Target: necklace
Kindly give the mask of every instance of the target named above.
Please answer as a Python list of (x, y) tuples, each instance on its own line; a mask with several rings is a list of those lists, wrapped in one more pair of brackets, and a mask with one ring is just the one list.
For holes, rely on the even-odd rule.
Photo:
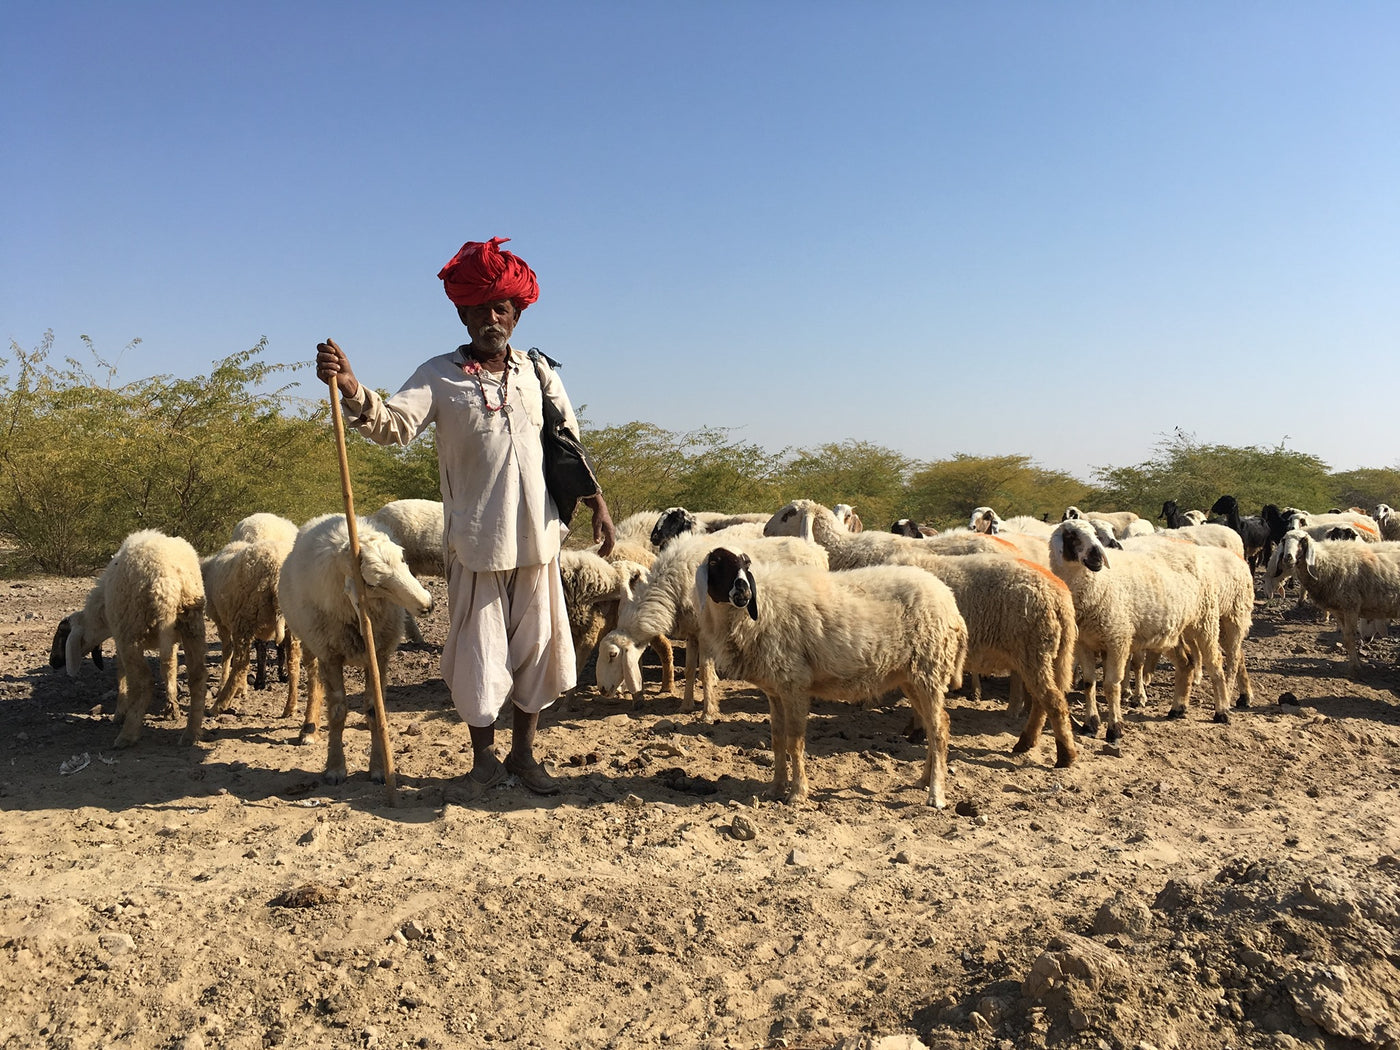
[(501, 399), (499, 404), (495, 405), (490, 404), (481, 376), (482, 366), (474, 357), (469, 357), (461, 366), (464, 373), (475, 378), (482, 395), (484, 407), (490, 412), (498, 412), (503, 410), (506, 406), (508, 398), (508, 382), (510, 371), (509, 360), (501, 376)]

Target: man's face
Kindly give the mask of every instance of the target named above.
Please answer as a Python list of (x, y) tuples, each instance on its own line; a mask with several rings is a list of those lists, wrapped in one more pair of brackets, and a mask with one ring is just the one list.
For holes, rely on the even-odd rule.
[(494, 353), (502, 351), (507, 345), (519, 315), (512, 301), (505, 299), (479, 305), (458, 307), (459, 317), (468, 330), (472, 344), (484, 351)]

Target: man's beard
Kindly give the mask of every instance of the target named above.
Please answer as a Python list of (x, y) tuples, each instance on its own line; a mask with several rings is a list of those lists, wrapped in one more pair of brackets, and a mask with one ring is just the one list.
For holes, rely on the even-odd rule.
[(505, 329), (492, 325), (484, 328), (478, 333), (476, 344), (482, 349), (493, 353), (501, 351), (508, 345), (509, 334)]

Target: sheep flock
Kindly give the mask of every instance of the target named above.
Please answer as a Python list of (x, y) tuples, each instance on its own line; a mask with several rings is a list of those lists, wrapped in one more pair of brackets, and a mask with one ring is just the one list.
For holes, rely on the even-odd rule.
[[(929, 741), (922, 777), (930, 806), (944, 807), (950, 724), (957, 724), (960, 691), (978, 699), (984, 676), (1008, 676), (1010, 751), (1037, 762), (1040, 734), (1050, 728), (1061, 768), (1077, 761), (1076, 735), (1130, 750), (1122, 707), (1148, 708), (1151, 679), (1167, 660), (1172, 668), (1169, 719), (1190, 718), (1192, 691), (1199, 691), (1207, 718), (1222, 724), (1253, 699), (1243, 646), (1256, 608), (1290, 590), (1340, 624), (1349, 675), (1365, 675), (1365, 645), (1400, 614), (1400, 515), (1385, 505), (1315, 513), (1268, 504), (1251, 516), (1226, 494), (1205, 513), (1165, 501), (1157, 525), (1131, 512), (1067, 507), (1058, 521), (977, 507), (964, 527), (940, 530), (902, 518), (884, 532), (862, 524), (853, 507), (798, 499), (778, 509), (725, 514), (677, 507), (634, 514), (618, 523), (617, 547), (606, 561), (591, 549), (566, 548), (560, 559), (581, 684), (559, 709), (576, 711), (595, 688), (583, 672), (592, 661), (597, 692), (648, 703), (641, 660), (650, 648), (661, 665), (658, 696), (675, 695), (672, 647), (684, 646), (683, 714), (704, 694), (698, 719), (723, 719), (722, 678), (748, 683), (767, 695), (773, 760), (770, 796), (796, 803), (810, 796), (804, 733), (813, 698), (913, 709), (912, 727)], [(251, 653), (258, 654), (252, 692), (267, 688), (269, 652), (286, 691), (283, 718), (301, 717), (288, 742), (319, 744), (322, 705), (330, 718), (324, 779), (341, 784), (351, 772), (342, 740), (348, 706), (344, 670), (368, 660), (358, 613), (368, 608), (382, 679), (405, 636), (422, 645), (415, 618), (432, 610), (433, 598), (419, 577), (443, 574), (441, 503), (400, 499), (357, 522), (364, 593), (358, 595), (344, 516), (326, 515), (301, 525), (265, 512), (240, 520), (226, 546), (201, 558), (185, 540), (147, 529), (126, 538), (80, 608), (58, 623), (49, 663), (73, 676), (106, 673), (100, 646), (109, 638), (116, 646), (118, 749), (137, 744), (148, 712), (187, 716), (182, 743), (195, 746), (205, 735), (204, 714), (224, 715), (249, 702)], [(206, 664), (205, 617), (215, 627), (221, 661), (212, 682)], [(146, 655), (157, 649), (164, 692), (159, 701)], [(368, 765), (371, 778), (382, 778), (386, 756), (373, 752)], [(184, 653), (185, 679), (181, 695), (177, 649)]]

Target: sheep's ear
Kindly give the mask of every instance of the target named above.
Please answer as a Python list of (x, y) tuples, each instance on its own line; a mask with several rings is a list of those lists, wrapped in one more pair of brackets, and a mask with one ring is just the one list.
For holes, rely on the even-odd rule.
[(743, 555), (744, 572), (748, 579), (750, 587), (750, 598), (746, 609), (751, 619), (756, 622), (759, 618), (757, 600), (757, 589), (756, 580), (751, 570), (751, 560), (748, 555)]
[(346, 575), (344, 582), (344, 591), (352, 607), (358, 614), (360, 610), (358, 592), (354, 580), (352, 576)]
[(815, 543), (814, 528), (814, 512), (809, 508), (803, 511), (800, 523), (800, 538), (809, 543)]
[[(1103, 568), (1107, 569), (1112, 567), (1110, 561), (1107, 548), (1102, 546), (1102, 556)], [(1119, 550), (1123, 549), (1120, 544), (1114, 544)]]
[(1316, 545), (1311, 541), (1311, 537), (1305, 535), (1299, 538), (1299, 552), (1302, 556), (1304, 564), (1307, 569), (1311, 570), (1315, 569)]
[(101, 647), (99, 646), (92, 649), (90, 655), (93, 663), (98, 670), (105, 670)]
[(694, 595), (694, 603), (697, 610), (703, 610), (709, 599), (708, 590), (708, 560), (701, 562), (696, 572)]

